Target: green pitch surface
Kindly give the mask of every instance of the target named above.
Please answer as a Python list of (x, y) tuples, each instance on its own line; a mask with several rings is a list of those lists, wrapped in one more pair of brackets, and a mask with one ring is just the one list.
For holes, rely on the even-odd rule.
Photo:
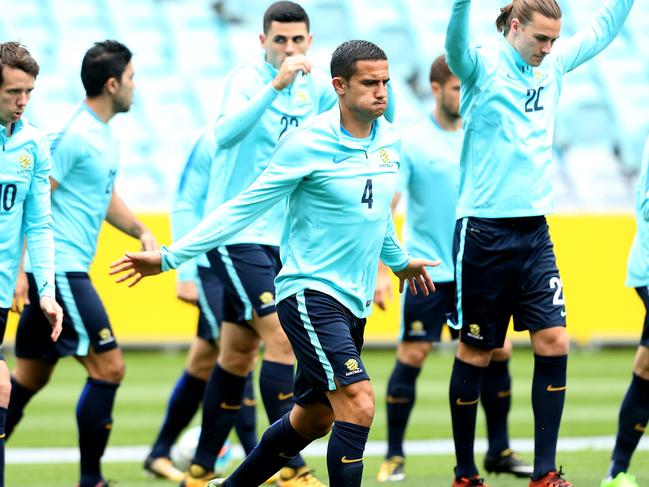
[[(607, 351), (576, 351), (570, 354), (568, 396), (563, 418), (561, 438), (615, 435), (619, 405), (630, 380), (634, 349)], [(110, 446), (141, 446), (151, 443), (162, 418), (168, 395), (185, 362), (184, 353), (126, 353), (127, 376), (118, 393)], [(13, 447), (48, 448), (52, 458), (56, 458), (58, 447), (74, 447), (76, 443), (74, 408), (85, 378), (82, 368), (73, 360), (67, 359), (60, 363), (50, 384), (29, 405), (24, 418), (11, 439), (8, 450)], [(447, 404), (448, 379), (452, 362), (452, 352), (446, 351), (431, 355), (420, 377), (417, 402), (406, 438), (416, 440), (451, 438), (450, 417)], [(532, 438), (533, 424), (529, 397), (533, 363), (530, 349), (515, 352), (511, 365), (514, 384), (513, 407), (510, 417), (510, 433), (512, 438)], [(6, 465), (6, 485), (10, 487), (21, 486), (73, 487), (77, 481), (78, 466), (74, 463), (50, 464), (26, 463)], [(576, 487), (597, 487), (608, 466), (610, 450), (585, 450), (573, 452), (559, 452), (558, 461)], [(449, 486), (454, 459), (450, 451), (446, 454), (408, 456), (406, 467), (407, 479), (401, 486)], [(369, 441), (383, 441), (386, 435), (384, 397), (387, 380), (394, 362), (394, 352), (368, 351), (363, 357), (377, 395), (377, 410)], [(174, 484), (147, 478), (140, 469), (142, 458), (136, 457), (129, 463), (107, 463), (104, 468), (105, 477), (119, 481), (118, 487), (162, 486)], [(637, 451), (633, 459), (630, 472), (635, 474), (640, 485), (649, 485), (649, 451)], [(382, 458), (375, 456), (365, 458), (365, 486), (378, 485), (374, 479)], [(525, 480), (485, 476), (491, 487), (528, 486)], [(320, 478), (326, 481), (326, 460), (321, 457), (307, 457), (309, 464), (315, 468)], [(479, 416), (478, 437), (484, 437), (484, 421)], [(264, 412), (259, 411), (260, 432), (266, 425)], [(531, 453), (523, 453), (524, 458), (531, 459)]]

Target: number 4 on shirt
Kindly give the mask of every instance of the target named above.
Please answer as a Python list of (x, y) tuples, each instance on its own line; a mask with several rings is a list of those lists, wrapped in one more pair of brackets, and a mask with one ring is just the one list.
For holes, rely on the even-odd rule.
[(365, 203), (368, 205), (368, 209), (372, 209), (373, 199), (372, 183), (372, 179), (367, 179), (366, 182), (361, 201), (361, 203)]

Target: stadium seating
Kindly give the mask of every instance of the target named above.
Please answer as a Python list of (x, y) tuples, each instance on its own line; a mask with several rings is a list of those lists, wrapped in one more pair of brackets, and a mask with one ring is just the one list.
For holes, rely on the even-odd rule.
[[(115, 119), (115, 130), (124, 137), (121, 179), (128, 182), (126, 198), (138, 208), (166, 210), (196, 131), (215, 114), (226, 73), (234, 66), (258, 55), (262, 13), (270, 0), (231, 1), (199, 0), (20, 0), (0, 15), (0, 34), (3, 40), (18, 39), (29, 47), (43, 67), (30, 109), (30, 119), (47, 129), (55, 127), (83, 96), (79, 75), (81, 57), (93, 41), (116, 37), (133, 49), (138, 89), (132, 115)], [(602, 55), (566, 79), (557, 119), (558, 178), (582, 166), (571, 158), (593, 149), (601, 155), (593, 159), (600, 169), (584, 168), (578, 187), (568, 178), (558, 184), (568, 188), (568, 207), (579, 207), (580, 201), (588, 201), (603, 172), (619, 182), (619, 196), (612, 199), (625, 208), (630, 204), (629, 175), (638, 170), (643, 143), (649, 131), (649, 5), (638, 2), (618, 39)], [(398, 124), (404, 124), (428, 110), (432, 102), (428, 87), (428, 68), (433, 57), (442, 51), (451, 2), (444, 0), (304, 0), (303, 4), (311, 16), (315, 41), (312, 56), (316, 64), (326, 69), (330, 54), (339, 43), (349, 38), (366, 38), (383, 45), (390, 59), (398, 106)], [(504, 0), (482, 0), (472, 5), (472, 29), (475, 41), (497, 35), (493, 23)], [(564, 11), (563, 32), (565, 37), (583, 27), (604, 0), (566, 0), (561, 2)], [(139, 189), (130, 194), (129, 187)]]

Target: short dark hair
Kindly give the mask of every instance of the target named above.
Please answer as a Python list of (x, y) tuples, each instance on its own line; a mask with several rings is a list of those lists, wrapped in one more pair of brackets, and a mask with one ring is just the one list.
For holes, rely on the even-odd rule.
[(121, 77), (132, 57), (132, 52), (124, 45), (117, 41), (111, 40), (107, 40), (102, 42), (96, 42), (86, 53), (82, 61), (81, 74), (82, 82), (86, 92), (87, 97), (92, 98), (100, 95), (107, 80), (112, 77), (121, 80)]
[(331, 77), (341, 77), (348, 80), (352, 77), (356, 70), (356, 63), (359, 61), (372, 60), (388, 60), (385, 52), (378, 46), (372, 42), (361, 40), (353, 40), (345, 42), (338, 46), (332, 55), (330, 65)]
[(447, 63), (444, 55), (440, 55), (432, 63), (429, 75), (429, 79), (431, 83), (434, 82), (438, 83), (442, 86), (450, 77), (454, 76), (449, 67)]
[(276, 21), (281, 23), (300, 22), (305, 22), (308, 32), (310, 28), (310, 20), (305, 10), (299, 4), (289, 1), (278, 1), (269, 6), (264, 15), (263, 20), (263, 30), (264, 34), (267, 34), (273, 21)]
[(31, 75), (35, 78), (38, 76), (40, 68), (36, 60), (31, 55), (24, 45), (23, 45), (18, 42), (11, 41), (0, 44), (0, 86), (4, 81), (2, 71), (4, 66), (11, 68), (22, 70), (24, 72)]

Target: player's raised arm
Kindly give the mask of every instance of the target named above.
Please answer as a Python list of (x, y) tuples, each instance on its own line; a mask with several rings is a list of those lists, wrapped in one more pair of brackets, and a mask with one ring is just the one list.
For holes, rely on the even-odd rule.
[(588, 26), (578, 32), (563, 43), (560, 47), (559, 57), (563, 60), (564, 72), (570, 71), (597, 55), (611, 43), (621, 30), (628, 15), (634, 3), (634, 0), (608, 0), (606, 4), (602, 7)]
[(285, 23), (269, 22), (264, 19), (264, 31), (260, 36), (261, 47), (265, 49), (265, 69), (273, 68), (274, 77), (260, 89), (258, 84), (249, 79), (249, 74), (244, 70), (237, 71), (228, 79), (222, 104), (215, 128), (216, 139), (220, 147), (228, 148), (242, 140), (259, 121), (264, 112), (273, 104), (282, 91), (290, 87), (298, 76), (311, 74), (312, 64), (305, 54), (312, 42), (312, 37), (308, 30), (305, 34), (300, 22), (289, 22)]
[(450, 19), (447, 31), (445, 46), (447, 54), (447, 62), (453, 73), (464, 83), (468, 82), (475, 72), (478, 66), (478, 58), (474, 49), (470, 47), (469, 21), (471, 0), (456, 0), (453, 5)]
[(218, 246), (248, 226), (290, 193), (311, 170), (309, 166), (295, 157), (300, 152), (300, 142), (293, 140), (297, 137), (285, 138), (283, 144), (279, 145), (268, 167), (248, 189), (233, 199), (218, 207), (205, 217), (197, 227), (182, 238), (167, 248), (163, 246), (159, 252), (150, 252), (128, 253), (122, 258), (111, 265), (111, 275), (127, 272), (119, 278), (117, 282), (123, 282), (133, 278), (128, 287), (135, 285), (143, 277), (176, 268), (183, 263)]

